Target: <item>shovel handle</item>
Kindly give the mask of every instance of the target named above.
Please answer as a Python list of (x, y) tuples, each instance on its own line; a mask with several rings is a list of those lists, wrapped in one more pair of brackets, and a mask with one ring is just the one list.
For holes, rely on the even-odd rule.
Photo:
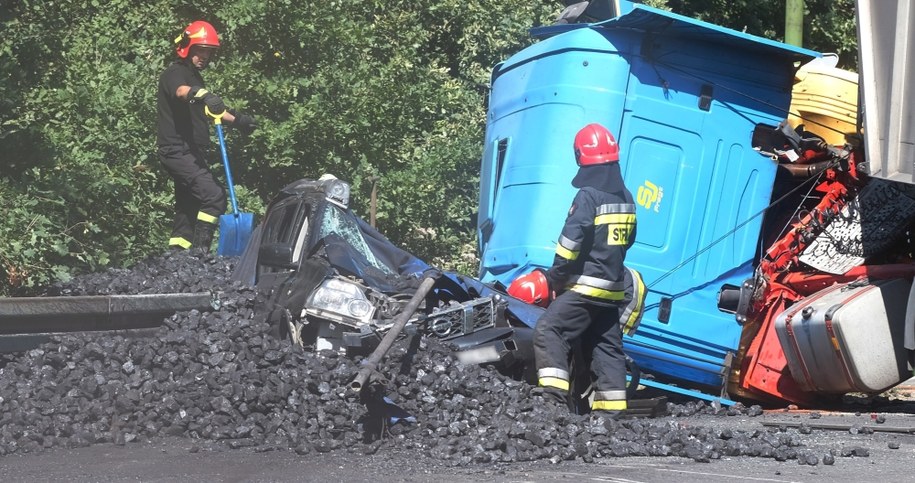
[(239, 214), (233, 180), (226, 150), (222, 122), (221, 124), (221, 119), (224, 113), (218, 115), (214, 115), (205, 108), (207, 114), (214, 118), (214, 122), (216, 129), (218, 139), (224, 167), (225, 169), (227, 184), (230, 195), (233, 213), (237, 218)]

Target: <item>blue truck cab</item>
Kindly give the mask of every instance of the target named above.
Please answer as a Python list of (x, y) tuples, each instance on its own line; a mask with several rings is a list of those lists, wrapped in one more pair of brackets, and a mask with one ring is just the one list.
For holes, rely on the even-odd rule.
[(819, 55), (815, 52), (742, 33), (653, 8), (625, 3), (627, 13), (601, 22), (555, 25), (532, 32), (541, 39), (493, 68), (482, 166), (478, 228), (481, 258), (480, 279), (505, 284), (537, 267), (548, 268), (552, 263), (559, 234), (576, 190), (570, 183), (577, 170), (572, 149), (574, 134), (587, 123), (600, 122), (618, 137), (623, 176), (637, 203), (638, 233), (625, 263), (641, 272), (649, 289), (645, 315), (636, 335), (624, 338), (625, 351), (643, 370), (660, 377), (690, 383), (714, 394), (726, 386), (731, 358), (737, 350), (742, 328), (733, 315), (718, 310), (717, 296), (723, 284), (739, 285), (752, 275), (758, 254), (763, 211), (770, 204), (777, 163), (755, 149), (751, 140), (759, 126), (776, 127), (787, 115), (796, 65)]

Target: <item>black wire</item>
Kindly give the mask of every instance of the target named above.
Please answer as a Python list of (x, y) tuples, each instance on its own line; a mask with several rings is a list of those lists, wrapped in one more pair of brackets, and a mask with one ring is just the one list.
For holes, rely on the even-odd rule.
[[(779, 233), (776, 239), (780, 239), (787, 233), (789, 225), (791, 227), (791, 220), (797, 219), (801, 219), (809, 213), (807, 210), (803, 209), (801, 205), (798, 205), (791, 217), (788, 218), (788, 221)], [(766, 250), (760, 243), (760, 252), (757, 259), (760, 260), (765, 256)], [(805, 196), (805, 199), (809, 198), (815, 186), (812, 183)], [(816, 177), (818, 180), (826, 171), (824, 170), (818, 173)], [(780, 257), (782, 253), (781, 252), (773, 256), (773, 259)]]
[[(666, 82), (657, 70), (655, 64), (660, 65), (694, 78), (718, 88), (728, 91), (774, 109), (790, 114), (841, 134), (845, 133), (823, 123), (807, 119), (798, 113), (793, 113), (788, 109), (784, 109), (774, 104), (729, 87), (722, 85), (658, 59), (644, 56), (636, 55), (648, 61), (654, 68), (658, 77), (664, 84), (666, 90)], [(820, 178), (824, 170), (817, 176), (809, 178), (772, 203), (702, 249), (665, 273), (646, 287), (649, 290), (663, 280), (710, 249), (765, 212), (773, 206), (779, 203), (808, 183)], [(826, 168), (829, 169), (837, 166), (842, 157), (831, 162)]]
[(829, 163), (825, 169), (817, 176), (811, 177), (806, 180), (773, 202), (717, 239), (713, 241), (697, 252), (693, 255), (671, 269), (647, 286), (648, 291), (649, 290), (677, 270), (678, 270), (709, 250), (717, 244), (734, 234), (738, 230), (768, 210), (782, 201), (807, 184), (819, 179), (823, 172), (838, 165), (844, 157), (835, 159)]

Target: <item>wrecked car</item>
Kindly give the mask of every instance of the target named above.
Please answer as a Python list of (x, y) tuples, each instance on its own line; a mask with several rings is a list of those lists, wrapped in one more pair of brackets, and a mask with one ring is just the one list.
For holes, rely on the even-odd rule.
[(366, 354), (376, 347), (426, 277), (435, 278), (434, 284), (405, 327), (404, 334), (418, 334), (452, 344), (459, 359), (469, 363), (490, 363), (519, 378), (533, 379), (532, 328), (543, 309), (529, 305), (508, 295), (502, 290), (456, 273), (439, 271), (395, 245), (349, 209), (350, 186), (342, 180), (331, 178), (318, 180), (303, 179), (287, 185), (270, 203), (263, 221), (256, 229), (236, 268), (235, 278), (254, 285), (258, 290), (257, 313), (269, 322), (272, 334), (310, 350), (334, 350), (349, 355)]

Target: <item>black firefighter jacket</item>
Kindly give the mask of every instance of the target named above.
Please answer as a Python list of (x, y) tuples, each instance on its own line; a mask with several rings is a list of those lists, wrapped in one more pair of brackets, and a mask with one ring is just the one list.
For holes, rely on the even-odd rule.
[(613, 193), (602, 191), (590, 186), (584, 186), (578, 192), (571, 207), (558, 242), (553, 264), (547, 275), (552, 289), (558, 292), (569, 290), (577, 292), (600, 304), (620, 304), (626, 297), (627, 283), (624, 264), (626, 252), (634, 243), (636, 232), (636, 221), (635, 206), (631, 193), (624, 187)]

